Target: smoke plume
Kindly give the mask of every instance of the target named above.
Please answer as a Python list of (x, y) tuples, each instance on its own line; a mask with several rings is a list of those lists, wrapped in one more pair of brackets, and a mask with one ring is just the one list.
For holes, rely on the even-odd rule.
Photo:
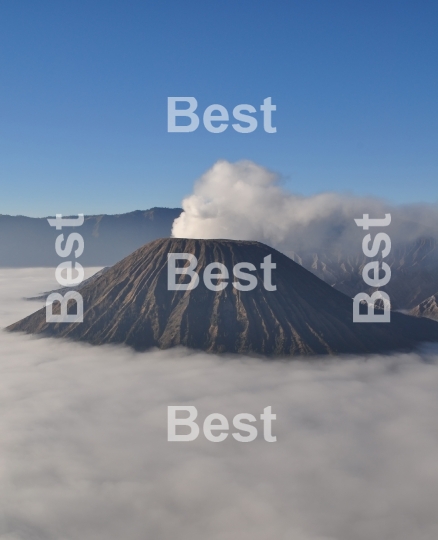
[(354, 253), (361, 249), (361, 239), (365, 233), (354, 224), (354, 218), (361, 218), (364, 213), (373, 217), (384, 217), (384, 213), (392, 213), (392, 222), (388, 230), (393, 243), (409, 242), (423, 236), (438, 237), (438, 206), (434, 204), (424, 204), (396, 206), (374, 197), (361, 197), (330, 192), (305, 197), (288, 192), (282, 186), (280, 176), (250, 161), (233, 162), (219, 161), (195, 183), (193, 193), (183, 200), (183, 213), (174, 222), (172, 233), (174, 237), (197, 238), (219, 238), (261, 241), (288, 254), (341, 248), (345, 251)]

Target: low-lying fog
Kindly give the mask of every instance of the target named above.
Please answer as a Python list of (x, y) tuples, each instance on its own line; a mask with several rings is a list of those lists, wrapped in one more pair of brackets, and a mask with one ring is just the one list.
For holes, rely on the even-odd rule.
[[(427, 348), (421, 353), (369, 358), (327, 358), (311, 362), (270, 362), (242, 357), (227, 358), (181, 350), (138, 354), (125, 347), (100, 347), (0, 332), (0, 431), (0, 539), (5, 540), (146, 540), (430, 540), (438, 538), (438, 349)], [(201, 422), (209, 413), (220, 412), (230, 420), (237, 413), (248, 412), (258, 416), (270, 404), (278, 419), (272, 425), (276, 443), (266, 443), (261, 435), (252, 443), (240, 443), (230, 437), (220, 444), (207, 441), (202, 434), (195, 442), (167, 442), (167, 405), (196, 405)], [(53, 269), (0, 270), (0, 324), (2, 328), (37, 309), (38, 304), (20, 299), (55, 287)]]

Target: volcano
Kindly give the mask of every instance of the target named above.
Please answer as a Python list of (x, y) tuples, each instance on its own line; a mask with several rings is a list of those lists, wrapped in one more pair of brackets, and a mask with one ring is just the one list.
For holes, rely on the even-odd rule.
[[(126, 344), (140, 351), (155, 347), (162, 349), (181, 346), (210, 352), (256, 354), (271, 356), (282, 356), (351, 353), (363, 354), (396, 350), (409, 350), (422, 341), (438, 341), (438, 323), (428, 319), (421, 319), (393, 312), (390, 323), (352, 323), (353, 300), (327, 284), (280, 252), (259, 242), (222, 240), (203, 240), (167, 238), (154, 241), (137, 250), (81, 289), (84, 302), (84, 321), (80, 323), (47, 323), (45, 308), (10, 326), (7, 330), (86, 341), (92, 344)], [(201, 278), (197, 287), (191, 290), (168, 290), (168, 253), (185, 253), (195, 255), (197, 262), (196, 270)], [(227, 269), (230, 276), (228, 285), (220, 291), (208, 290), (202, 279), (205, 267), (212, 262), (221, 262)], [(232, 285), (234, 265), (244, 262), (253, 264), (256, 269), (250, 273), (258, 279), (254, 290), (239, 290)], [(264, 286), (261, 264), (269, 254), (277, 267), (272, 271), (272, 282), (277, 290), (267, 290)], [(188, 282), (188, 275), (177, 277), (183, 284)], [(68, 308), (74, 312), (75, 305)]]

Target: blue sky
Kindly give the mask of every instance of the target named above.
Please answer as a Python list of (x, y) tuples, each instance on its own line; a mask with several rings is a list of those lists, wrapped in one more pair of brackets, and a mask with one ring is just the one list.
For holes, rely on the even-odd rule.
[[(396, 202), (438, 201), (438, 3), (434, 0), (409, 1), (293, 0), (271, 2), (247, 1), (82, 1), (4, 1), (0, 3), (0, 213), (40, 216), (57, 213), (116, 213), (158, 206), (178, 206), (183, 196), (191, 192), (193, 181), (218, 159), (250, 159), (280, 173), (289, 190), (305, 194), (332, 191), (377, 195)], [(201, 112), (209, 105), (219, 102), (229, 110), (242, 102), (258, 107), (269, 95), (278, 108), (272, 117), (278, 133), (266, 134), (261, 126), (251, 134), (238, 134), (230, 128), (222, 134), (208, 133), (202, 125), (193, 133), (167, 133), (167, 96), (195, 96)]]

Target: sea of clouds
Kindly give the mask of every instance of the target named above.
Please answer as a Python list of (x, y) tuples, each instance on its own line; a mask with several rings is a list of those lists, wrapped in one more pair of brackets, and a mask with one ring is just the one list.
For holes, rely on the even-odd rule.
[(267, 244), (287, 254), (295, 253), (342, 250), (345, 255), (361, 252), (362, 238), (366, 233), (354, 223), (354, 218), (362, 218), (363, 214), (369, 214), (371, 218), (383, 218), (385, 213), (391, 213), (393, 223), (384, 231), (390, 234), (393, 245), (413, 241), (422, 236), (438, 238), (438, 203), (425, 204), (393, 205), (379, 198), (329, 192), (308, 196), (299, 195), (286, 190), (279, 175), (251, 161), (230, 162), (222, 160), (217, 162), (195, 183), (192, 194), (183, 199), (183, 214), (173, 222), (172, 236), (183, 238), (220, 238), (242, 240), (256, 240)]
[[(99, 346), (0, 332), (0, 539), (5, 540), (275, 540), (435, 540), (438, 536), (438, 349), (427, 348), (416, 353), (393, 356), (331, 358), (289, 362), (209, 355), (182, 349), (139, 354), (125, 347)], [(196, 405), (202, 421), (208, 413), (219, 412), (231, 419), (237, 413), (248, 412), (258, 416), (268, 404), (278, 416), (272, 427), (278, 442), (266, 443), (261, 436), (252, 443), (240, 443), (231, 438), (221, 443), (211, 443), (202, 438), (190, 443), (167, 443), (167, 405)], [(2, 328), (37, 309), (38, 305), (21, 299), (54, 287), (53, 271), (45, 269), (0, 270), (0, 324)]]

